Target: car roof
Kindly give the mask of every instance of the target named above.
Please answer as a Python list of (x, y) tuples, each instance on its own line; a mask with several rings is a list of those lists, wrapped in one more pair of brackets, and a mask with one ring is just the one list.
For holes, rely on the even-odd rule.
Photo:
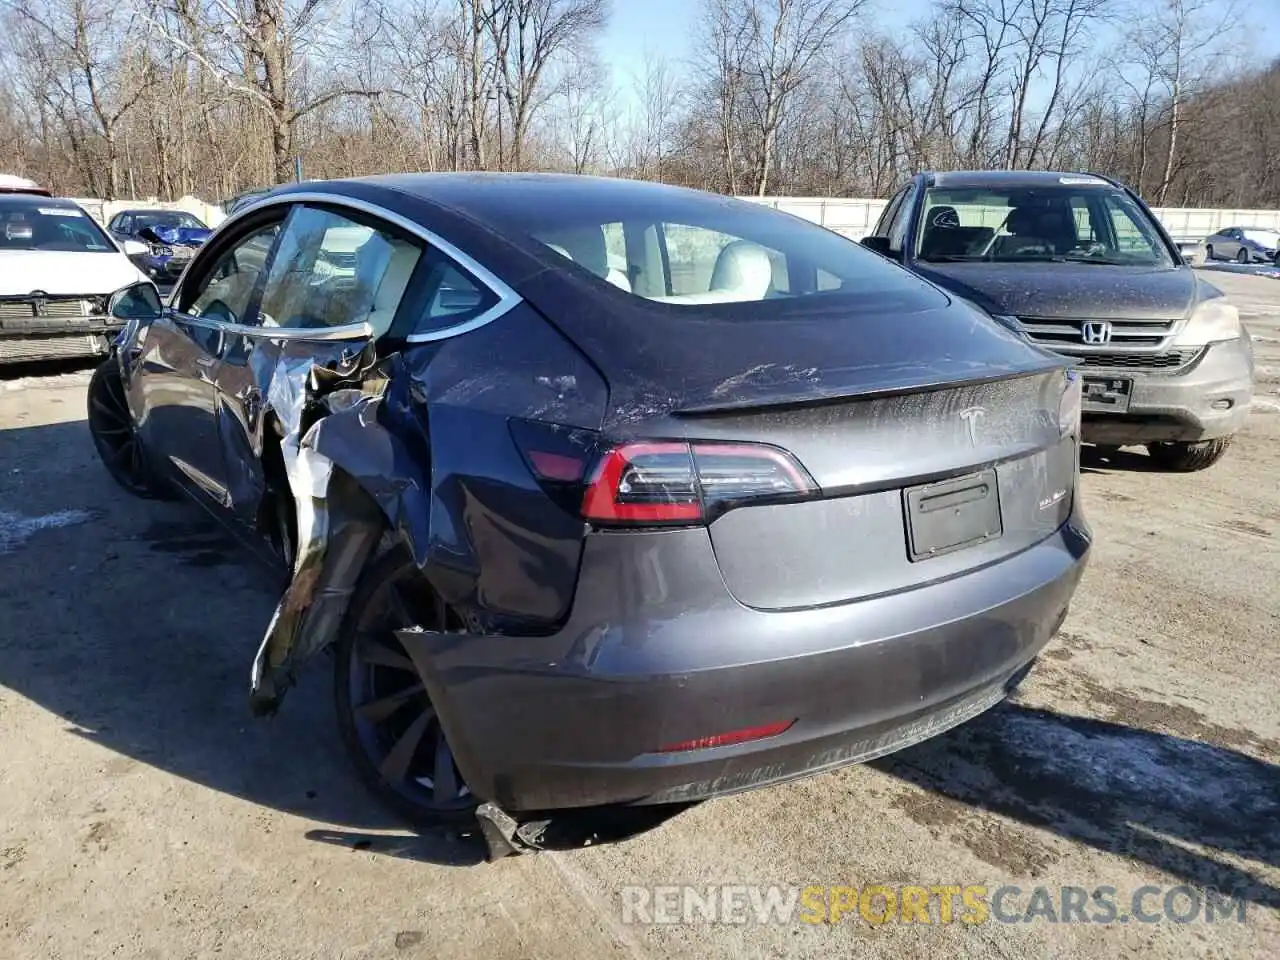
[(393, 190), (443, 206), (471, 219), (505, 231), (547, 217), (562, 222), (580, 219), (590, 221), (603, 206), (615, 212), (626, 208), (669, 217), (675, 207), (715, 204), (765, 213), (766, 207), (700, 191), (656, 182), (566, 174), (473, 172), (403, 174), (318, 182), (297, 186), (344, 193), (344, 185), (366, 184)]
[(925, 173), (926, 182), (931, 185), (946, 188), (1031, 188), (1061, 185), (1080, 186), (1094, 186), (1116, 188), (1117, 184), (1108, 178), (1087, 172), (1015, 170), (1011, 171), (989, 171), (954, 171)]
[(78, 210), (82, 209), (74, 201), (64, 198), (57, 198), (42, 194), (31, 192), (18, 192), (0, 191), (0, 205), (29, 208), (37, 206), (44, 208), (69, 208)]

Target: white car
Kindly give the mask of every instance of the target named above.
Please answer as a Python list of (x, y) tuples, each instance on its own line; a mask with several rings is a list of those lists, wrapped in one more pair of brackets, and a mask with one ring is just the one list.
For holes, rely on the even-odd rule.
[[(39, 187), (23, 188), (6, 180), (0, 188), (0, 364), (44, 359), (105, 354), (122, 323), (108, 315), (109, 296), (120, 289), (147, 279), (127, 256), (145, 252), (145, 245), (132, 241), (120, 245), (80, 207), (70, 200), (51, 197)], [(128, 244), (136, 243), (138, 250), (131, 250)]]

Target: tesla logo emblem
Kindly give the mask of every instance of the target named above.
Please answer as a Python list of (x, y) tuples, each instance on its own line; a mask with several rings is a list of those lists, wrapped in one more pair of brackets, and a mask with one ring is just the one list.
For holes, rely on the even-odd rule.
[(48, 309), (47, 294), (42, 291), (33, 291), (31, 296), (33, 312), (36, 317), (44, 317), (48, 315)]
[(1105, 321), (1089, 321), (1082, 325), (1081, 337), (1085, 344), (1098, 345), (1109, 343), (1112, 335), (1112, 324)]
[(976, 447), (978, 443), (977, 431), (980, 420), (984, 417), (986, 412), (984, 408), (975, 406), (960, 411), (959, 417), (965, 424), (971, 445)]

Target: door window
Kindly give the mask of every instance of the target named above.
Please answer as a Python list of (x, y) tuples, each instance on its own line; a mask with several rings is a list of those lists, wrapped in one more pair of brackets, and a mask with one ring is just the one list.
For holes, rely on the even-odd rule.
[(910, 185), (897, 192), (888, 202), (870, 235), (880, 237), (887, 236), (889, 227), (898, 211)]
[(904, 191), (901, 201), (888, 227), (889, 249), (895, 252), (903, 252), (905, 240), (915, 205), (917, 190), (914, 183)]
[(280, 229), (279, 223), (272, 223), (253, 232), (219, 256), (212, 269), (197, 279), (194, 287), (182, 291), (179, 309), (191, 315), (235, 324), (253, 324), (250, 308), (270, 251)]
[(302, 206), (294, 209), (285, 223), (265, 284), (260, 313), (262, 325), (295, 329), (325, 329), (368, 322), (379, 336), (388, 330), (422, 252), (420, 247), (391, 233), (320, 208)]

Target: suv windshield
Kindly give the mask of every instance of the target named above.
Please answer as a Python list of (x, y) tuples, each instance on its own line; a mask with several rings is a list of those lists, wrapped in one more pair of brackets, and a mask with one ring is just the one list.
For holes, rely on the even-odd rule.
[(1113, 187), (1097, 185), (1074, 185), (1067, 183), (1031, 188), (930, 188), (925, 195), (917, 238), (917, 259), (925, 261), (1073, 262), (1128, 265), (1172, 265), (1172, 257), (1151, 220), (1126, 192)]
[(184, 212), (169, 212), (165, 211), (134, 214), (134, 230), (139, 231), (148, 227), (198, 229), (207, 229), (206, 225), (192, 215)]
[(105, 234), (81, 208), (68, 203), (33, 197), (10, 197), (0, 197), (0, 252), (9, 250), (118, 253), (117, 249)]

